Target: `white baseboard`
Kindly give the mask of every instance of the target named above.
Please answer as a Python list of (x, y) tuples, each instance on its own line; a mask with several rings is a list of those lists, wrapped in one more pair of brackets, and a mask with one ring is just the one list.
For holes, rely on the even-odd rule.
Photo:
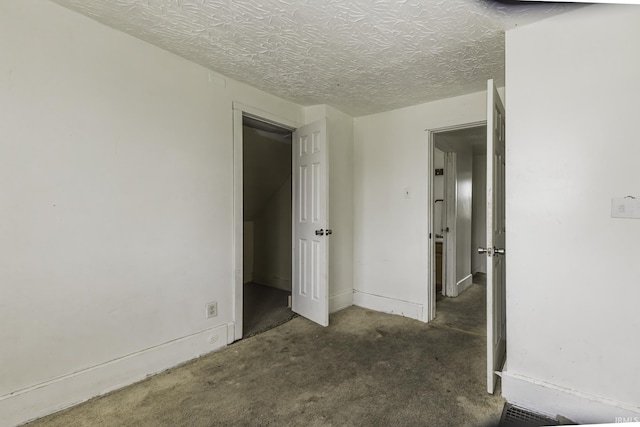
[[(477, 266), (473, 268), (472, 269), (472, 275), (479, 273), (486, 274), (486, 260), (481, 266)], [(483, 257), (485, 256), (483, 255), (482, 255)]]
[(235, 334), (235, 323), (230, 321), (227, 325), (227, 339), (226, 343), (229, 344), (233, 343), (236, 339)]
[(635, 407), (631, 405), (584, 393), (506, 371), (502, 371), (502, 394), (511, 404), (555, 418), (558, 414), (580, 424), (613, 423), (628, 421), (640, 422), (640, 407)]
[(473, 281), (473, 276), (470, 274), (463, 279), (457, 282), (456, 287), (457, 285), (457, 295), (459, 295), (466, 290), (472, 285)]
[(53, 379), (0, 397), (0, 427), (14, 426), (45, 416), (95, 397), (137, 382), (145, 378), (225, 346), (229, 341), (228, 335), (229, 325), (224, 324), (132, 354), (80, 371)]
[(329, 312), (333, 313), (349, 307), (353, 305), (354, 294), (353, 290), (347, 290), (331, 296), (329, 298)]
[(423, 321), (423, 305), (391, 298), (355, 291), (353, 292), (353, 305), (358, 306), (376, 311), (399, 315)]

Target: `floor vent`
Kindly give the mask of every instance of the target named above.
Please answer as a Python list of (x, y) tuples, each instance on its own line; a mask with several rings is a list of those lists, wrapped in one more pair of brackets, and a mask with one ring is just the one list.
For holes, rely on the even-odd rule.
[(500, 427), (524, 427), (555, 426), (560, 424), (555, 420), (547, 417), (513, 405), (508, 403), (506, 403), (503, 410), (500, 425)]

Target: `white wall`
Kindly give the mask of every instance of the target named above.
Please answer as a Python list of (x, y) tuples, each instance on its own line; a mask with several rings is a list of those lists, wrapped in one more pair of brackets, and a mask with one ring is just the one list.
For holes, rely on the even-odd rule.
[[(199, 66), (49, 2), (26, 0), (18, 2), (0, 2), (0, 123), (3, 139), (0, 149), (0, 178), (3, 219), (0, 223), (0, 390), (1, 425), (13, 425), (131, 382), (228, 343), (228, 323), (233, 322), (232, 220), (233, 209), (232, 104), (235, 100), (302, 123), (303, 108), (212, 73)], [(205, 319), (205, 307), (208, 301), (218, 301), (218, 317)]]
[(507, 120), (507, 305), (508, 369), (503, 376), (503, 393), (507, 399), (552, 414), (559, 413), (582, 423), (615, 421), (618, 416), (640, 416), (640, 353), (638, 305), (640, 300), (638, 265), (640, 258), (640, 220), (611, 219), (611, 198), (632, 195), (640, 198), (640, 148), (637, 123), (640, 116), (640, 49), (640, 6), (590, 6), (507, 32), (506, 56)]
[[(382, 311), (400, 314), (422, 320), (428, 319), (425, 307), (427, 295), (427, 207), (428, 141), (426, 129), (434, 129), (486, 120), (486, 92), (472, 94), (428, 103), (355, 119), (354, 162), (355, 192), (354, 225), (354, 302), (359, 305)], [(409, 199), (405, 195), (405, 189), (409, 189)]]
[(486, 247), (486, 178), (486, 154), (477, 154), (473, 156), (472, 201), (472, 231), (471, 254), (471, 264), (472, 274), (479, 272), (486, 273), (487, 255), (477, 253), (477, 248), (482, 247)]
[(305, 108), (305, 115), (306, 123), (311, 123), (326, 117), (327, 121), (327, 133), (329, 164), (329, 223), (333, 233), (329, 239), (329, 301), (330, 313), (353, 305), (353, 205), (354, 201), (353, 148), (354, 122), (350, 116), (336, 109), (326, 105)]

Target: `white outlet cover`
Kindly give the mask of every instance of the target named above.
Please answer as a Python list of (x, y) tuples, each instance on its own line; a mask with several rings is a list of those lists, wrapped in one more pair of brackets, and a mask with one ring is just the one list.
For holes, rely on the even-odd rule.
[(209, 318), (216, 317), (217, 315), (217, 302), (211, 302), (207, 304), (206, 309), (206, 317)]

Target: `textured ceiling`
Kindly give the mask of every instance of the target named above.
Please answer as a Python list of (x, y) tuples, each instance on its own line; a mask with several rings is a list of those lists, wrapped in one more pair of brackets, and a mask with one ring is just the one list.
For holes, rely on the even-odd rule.
[(302, 105), (328, 104), (354, 116), (363, 115), (483, 90), (487, 79), (494, 78), (499, 86), (504, 84), (504, 31), (517, 25), (523, 25), (566, 10), (572, 6), (551, 6), (543, 4), (502, 4), (487, 0), (79, 0), (51, 0), (57, 3), (235, 79)]
[(486, 134), (487, 132), (486, 125), (437, 133), (434, 136), (434, 142), (436, 147), (442, 151), (455, 152), (461, 152), (467, 150), (471, 150), (475, 154), (482, 154), (486, 153)]

